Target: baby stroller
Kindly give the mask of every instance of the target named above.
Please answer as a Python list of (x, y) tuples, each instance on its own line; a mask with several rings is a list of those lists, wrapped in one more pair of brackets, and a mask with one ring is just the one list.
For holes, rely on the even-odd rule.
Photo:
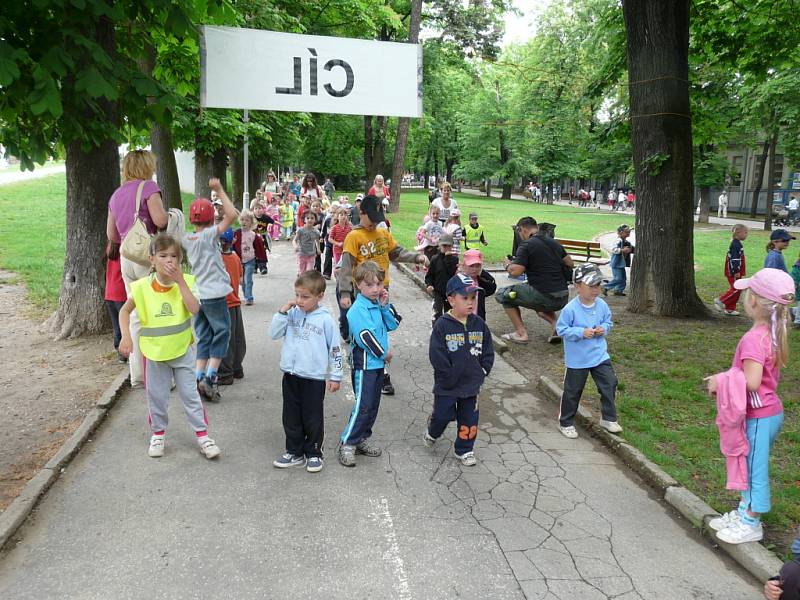
[(789, 212), (783, 204), (774, 204), (772, 207), (772, 221), (773, 225), (785, 227), (790, 225), (789, 216)]

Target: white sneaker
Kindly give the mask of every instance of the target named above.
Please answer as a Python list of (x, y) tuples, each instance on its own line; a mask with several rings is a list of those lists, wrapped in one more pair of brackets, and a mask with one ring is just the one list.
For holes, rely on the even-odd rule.
[(746, 523), (740, 520), (740, 521), (731, 525), (731, 526), (716, 533), (716, 537), (722, 541), (731, 544), (739, 544), (749, 542), (755, 542), (760, 541), (763, 537), (763, 529), (760, 521), (754, 526)]
[(617, 421), (611, 421), (601, 420), (599, 425), (611, 433), (619, 433), (623, 431), (623, 429)]
[(578, 432), (574, 426), (569, 426), (565, 427), (563, 426), (559, 426), (560, 432), (566, 437), (572, 439), (578, 438)]
[(423, 441), (426, 447), (431, 448), (433, 447), (437, 440), (437, 438), (432, 437), (429, 433), (427, 428), (426, 427), (423, 437)]
[(221, 452), (219, 448), (214, 441), (214, 440), (208, 437), (204, 437), (199, 439), (200, 447), (200, 451), (207, 459), (211, 459), (215, 458), (219, 456)]
[(467, 466), (475, 466), (477, 462), (473, 452), (469, 451), (461, 455), (454, 453), (455, 456), (461, 461), (462, 465)]
[(740, 314), (738, 311), (734, 310), (724, 310), (724, 314), (728, 316), (739, 316)]
[(732, 526), (740, 521), (740, 514), (738, 510), (735, 509), (709, 521), (708, 526), (715, 531), (721, 531)]
[(148, 453), (149, 456), (154, 458), (163, 457), (164, 453), (165, 443), (165, 439), (164, 435), (152, 435), (151, 438)]
[(725, 312), (726, 308), (724, 304), (719, 298), (715, 298), (713, 302), (716, 309), (720, 312)]

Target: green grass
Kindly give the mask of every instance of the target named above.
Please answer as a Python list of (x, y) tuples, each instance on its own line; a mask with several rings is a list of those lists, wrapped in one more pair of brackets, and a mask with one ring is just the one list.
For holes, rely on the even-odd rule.
[[(736, 494), (724, 490), (725, 467), (714, 423), (715, 405), (703, 392), (702, 377), (728, 368), (738, 339), (749, 325), (745, 319), (688, 320), (644, 318), (618, 309), (614, 318), (619, 322), (609, 341), (620, 380), (619, 406), (626, 438), (679, 481), (721, 511), (734, 505)], [(29, 288), (31, 300), (39, 307), (52, 308), (57, 304), (64, 254), (64, 209), (65, 181), (63, 175), (0, 187), (0, 267), (16, 272)], [(585, 239), (613, 230), (625, 217), (569, 207), (500, 200), (455, 193), (462, 214), (478, 211), (490, 245), (484, 249), (488, 262), (500, 261), (511, 249), (511, 225), (524, 215), (556, 223), (558, 236)], [(800, 484), (797, 473), (797, 452), (800, 441), (800, 403), (796, 390), (800, 389), (800, 332), (792, 332), (793, 355), (789, 367), (785, 369), (779, 391), (784, 402), (786, 420), (772, 456), (773, 510), (764, 518), (778, 534), (790, 542), (793, 526), (800, 522)], [(703, 225), (695, 236), (696, 280), (700, 296), (708, 302), (726, 288), (721, 269), (730, 238), (729, 228)], [(401, 212), (390, 215), (393, 231), (399, 242), (408, 248), (415, 245), (415, 233), (428, 207), (426, 192), (412, 191), (403, 193)], [(762, 266), (768, 234), (752, 230), (745, 245), (750, 273)], [(557, 375), (561, 364), (557, 359), (538, 362)], [(795, 261), (797, 248), (790, 248), (785, 255), (789, 264)], [(184, 195), (185, 207), (192, 197)], [(778, 549), (786, 547), (778, 538)]]

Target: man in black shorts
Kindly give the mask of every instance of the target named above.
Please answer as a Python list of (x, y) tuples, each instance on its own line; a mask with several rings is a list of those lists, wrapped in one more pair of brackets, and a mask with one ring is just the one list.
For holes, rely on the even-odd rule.
[(528, 335), (521, 314), (520, 307), (528, 308), (536, 311), (539, 316), (550, 324), (552, 332), (548, 339), (549, 343), (558, 343), (562, 340), (554, 333), (557, 319), (556, 312), (565, 306), (569, 298), (568, 284), (564, 272), (574, 268), (574, 263), (560, 244), (539, 230), (536, 220), (531, 217), (523, 217), (517, 224), (517, 229), (523, 242), (519, 245), (512, 260), (504, 262), (507, 272), (513, 277), (517, 277), (525, 273), (528, 282), (516, 284), (498, 291), (496, 299), (503, 307), (515, 330), (502, 336), (506, 340), (517, 343), (528, 343)]

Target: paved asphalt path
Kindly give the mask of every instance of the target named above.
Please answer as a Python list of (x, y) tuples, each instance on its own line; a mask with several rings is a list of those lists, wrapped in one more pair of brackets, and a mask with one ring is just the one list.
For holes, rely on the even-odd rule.
[[(680, 524), (660, 502), (605, 450), (585, 436), (570, 441), (557, 432), (555, 407), (536, 398), (531, 385), (500, 357), (481, 397), (481, 427), (476, 449), (479, 466), (463, 467), (452, 457), (453, 426), (432, 451), (420, 439), (430, 409), (432, 377), (427, 357), (429, 301), (395, 269), (391, 293), (405, 319), (392, 339), (396, 357), (391, 369), (398, 395), (384, 398), (374, 437), (386, 450), (379, 459), (360, 458), (356, 469), (342, 468), (335, 460), (336, 441), (353, 401), (349, 383), (326, 399), (327, 461), (322, 473), (274, 469), (270, 462), (283, 451), (278, 362), (280, 344), (267, 339), (267, 325), (273, 313), (293, 292), (294, 262), (286, 242), (279, 242), (272, 257), (270, 275), (256, 278), (256, 306), (244, 307), (248, 341), (244, 380), (224, 389), (223, 403), (207, 406), (212, 432), (223, 452), (214, 463), (202, 458), (174, 395), (165, 457), (149, 459), (144, 392), (128, 391), (97, 435), (71, 464), (18, 535), (20, 541), (0, 559), (0, 599), (98, 599), (271, 598), (346, 599), (527, 599), (531, 600), (758, 599), (760, 586), (690, 529)], [(331, 293), (325, 303), (333, 309)]]

